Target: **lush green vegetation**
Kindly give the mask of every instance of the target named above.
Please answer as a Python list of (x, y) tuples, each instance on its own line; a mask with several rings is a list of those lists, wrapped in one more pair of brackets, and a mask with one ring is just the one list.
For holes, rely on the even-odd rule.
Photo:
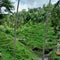
[[(2, 30), (2, 27), (4, 29), (3, 26), (0, 26), (0, 41), (1, 43), (0, 43), (0, 49), (2, 53), (2, 60), (5, 60), (6, 59), (6, 60), (13, 60), (13, 56), (14, 56), (14, 44), (13, 43), (14, 43), (14, 37), (13, 36), (7, 33), (8, 32), (7, 30)], [(23, 44), (17, 41), (16, 43), (16, 47), (17, 49), (16, 49), (16, 57), (17, 57), (17, 60), (21, 59), (21, 60), (32, 60), (33, 59), (33, 60), (36, 60), (37, 59), (37, 56), (25, 46)], [(35, 58), (33, 58), (34, 56)], [(6, 32), (7, 31), (7, 32)], [(35, 56), (36, 56), (36, 57)]]
[[(44, 37), (45, 29), (47, 26), (47, 30), (48, 30), (46, 34), (46, 48), (45, 48), (49, 53), (46, 54), (54, 58), (54, 60), (57, 59), (55, 60), (60, 60), (60, 55), (59, 57), (56, 53), (56, 46), (59, 41), (60, 44), (59, 39), (60, 41), (60, 33), (59, 35), (60, 29), (60, 15), (59, 11), (60, 13), (60, 8), (59, 4), (52, 5), (51, 3), (50, 8), (50, 14), (51, 12), (50, 16), (47, 12), (48, 12), (49, 5), (45, 6), (43, 6), (43, 8), (38, 7), (40, 8), (29, 9), (28, 11), (22, 10), (24, 11), (19, 12), (18, 16), (17, 33), (16, 49), (16, 60), (37, 60), (38, 56), (42, 56), (43, 49), (43, 45)], [(16, 17), (15, 19), (15, 15), (16, 13), (11, 14), (13, 15), (7, 14), (0, 14), (1, 17), (2, 15), (2, 18), (0, 18), (0, 50), (2, 54), (2, 60), (13, 60), (14, 58), (14, 26), (15, 22), (14, 24)], [(1, 7), (5, 6), (8, 12), (11, 12), (11, 10), (13, 7), (10, 1), (8, 0), (5, 1), (3, 0), (4, 4), (0, 4), (0, 8)], [(46, 24), (47, 16), (48, 14), (48, 24), (49, 25), (45, 26)], [(52, 49), (50, 52), (49, 49)], [(1, 13), (1, 9), (0, 11)]]

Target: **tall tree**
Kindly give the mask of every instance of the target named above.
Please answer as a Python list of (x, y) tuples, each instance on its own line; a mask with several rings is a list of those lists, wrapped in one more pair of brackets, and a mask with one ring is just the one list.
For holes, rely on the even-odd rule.
[(3, 15), (1, 8), (3, 7), (7, 8), (5, 10), (6, 13), (6, 11), (11, 12), (13, 11), (11, 11), (13, 8), (13, 6), (11, 1), (9, 0), (0, 0), (0, 17), (1, 15), (0, 19)]
[(18, 17), (18, 12), (20, 0), (18, 0), (17, 8), (16, 17), (14, 29), (14, 38), (15, 36), (14, 43), (14, 60), (16, 60), (16, 43), (17, 33), (16, 29), (17, 31), (17, 27)]
[(50, 14), (50, 10), (51, 0), (49, 0), (48, 9), (47, 13), (46, 14), (46, 24), (44, 30), (44, 35), (43, 46), (43, 59), (41, 60), (45, 60), (44, 57), (45, 59), (45, 54), (46, 44), (47, 34), (46, 34), (48, 31), (48, 27), (47, 29), (48, 26)]
[[(52, 22), (51, 20), (52, 24), (52, 25), (54, 28), (55, 35), (60, 35), (58, 34), (60, 31), (60, 0), (55, 4), (55, 5), (52, 12)], [(58, 36), (58, 38), (59, 38), (59, 37)]]
[[(4, 19), (3, 18), (7, 16), (3, 14), (5, 13), (3, 13), (1, 8), (3, 7), (7, 8), (3, 11), (7, 12), (11, 12), (9, 13), (13, 12), (11, 10), (15, 7), (11, 4), (13, 3), (9, 0), (0, 0), (0, 24), (3, 24), (4, 23)], [(2, 21), (2, 19), (3, 19), (3, 20)]]

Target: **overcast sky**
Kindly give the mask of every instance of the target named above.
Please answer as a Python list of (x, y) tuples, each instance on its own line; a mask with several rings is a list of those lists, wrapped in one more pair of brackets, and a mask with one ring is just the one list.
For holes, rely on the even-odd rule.
[[(28, 8), (32, 8), (41, 7), (44, 5), (42, 4), (46, 4), (50, 1), (48, 0), (20, 0), (19, 10), (20, 12), (23, 8), (24, 9), (28, 10)], [(16, 12), (17, 0), (12, 0), (10, 1), (15, 2), (14, 4), (15, 8), (15, 10)], [(51, 0), (52, 5), (53, 4), (57, 2), (59, 0)]]
[[(42, 7), (44, 3), (45, 4), (46, 4), (50, 1), (48, 0), (20, 0), (19, 9), (19, 11), (22, 11), (24, 9), (28, 10), (28, 8), (33, 8)], [(15, 8), (14, 12), (15, 11), (16, 13), (17, 1), (19, 0), (10, 0), (10, 1), (15, 3), (13, 4)], [(51, 0), (52, 5), (53, 4), (57, 2), (59, 0)], [(4, 10), (3, 8), (2, 10)]]

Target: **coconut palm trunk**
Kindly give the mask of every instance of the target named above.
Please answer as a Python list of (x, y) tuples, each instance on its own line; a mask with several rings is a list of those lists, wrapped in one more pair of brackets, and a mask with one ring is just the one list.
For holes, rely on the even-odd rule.
[(49, 18), (50, 14), (50, 8), (51, 0), (49, 0), (49, 5), (48, 10), (46, 14), (46, 22), (44, 30), (44, 34), (43, 45), (43, 56), (42, 60), (44, 60), (45, 56), (46, 42), (48, 29)]
[(14, 29), (14, 39), (15, 37), (14, 42), (14, 60), (16, 60), (16, 43), (17, 33), (16, 29), (17, 31), (17, 27), (18, 15), (18, 11), (20, 0), (18, 0), (17, 8), (16, 17)]

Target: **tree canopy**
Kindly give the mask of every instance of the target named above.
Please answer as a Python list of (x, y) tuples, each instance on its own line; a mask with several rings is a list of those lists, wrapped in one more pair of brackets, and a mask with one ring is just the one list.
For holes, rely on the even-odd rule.
[(13, 12), (10, 10), (12, 10), (14, 6), (13, 6), (11, 1), (9, 0), (0, 0), (0, 14), (1, 18), (0, 16), (1, 19), (3, 15), (2, 10), (1, 8), (3, 7), (7, 8), (5, 10), (6, 13), (6, 11), (9, 12)]

